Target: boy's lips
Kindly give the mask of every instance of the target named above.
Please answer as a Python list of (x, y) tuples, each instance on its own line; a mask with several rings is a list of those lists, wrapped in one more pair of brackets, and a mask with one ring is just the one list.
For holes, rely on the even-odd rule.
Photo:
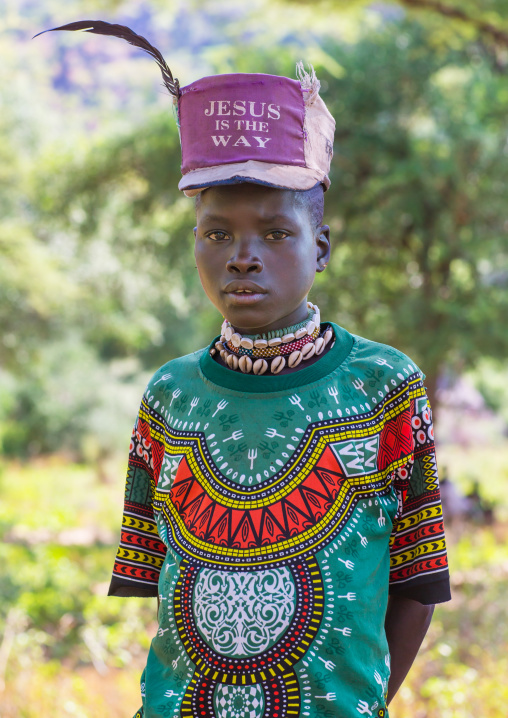
[(258, 302), (266, 294), (266, 290), (254, 283), (249, 281), (235, 281), (230, 283), (225, 287), (224, 291), (232, 303), (240, 305), (252, 304)]

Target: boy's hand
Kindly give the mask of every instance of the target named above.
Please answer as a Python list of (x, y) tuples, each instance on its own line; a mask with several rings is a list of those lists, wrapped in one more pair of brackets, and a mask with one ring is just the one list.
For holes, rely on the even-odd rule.
[(389, 704), (400, 687), (411, 667), (429, 627), (435, 605), (424, 605), (411, 599), (395, 596), (390, 596), (385, 621), (385, 627), (391, 658), (391, 674), (388, 685), (387, 705)]

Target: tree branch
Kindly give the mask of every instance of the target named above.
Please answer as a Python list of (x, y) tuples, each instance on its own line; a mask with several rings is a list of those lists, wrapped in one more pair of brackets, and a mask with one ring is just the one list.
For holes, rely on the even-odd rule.
[(488, 36), (497, 43), (508, 47), (508, 33), (498, 28), (493, 24), (473, 17), (463, 10), (456, 7), (451, 7), (437, 0), (398, 0), (399, 4), (412, 9), (419, 10), (430, 10), (439, 13), (444, 16), (461, 21), (473, 26), (478, 30), (480, 34)]

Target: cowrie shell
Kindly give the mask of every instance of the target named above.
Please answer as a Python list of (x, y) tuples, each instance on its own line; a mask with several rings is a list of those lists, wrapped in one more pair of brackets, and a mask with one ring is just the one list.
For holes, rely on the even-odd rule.
[(220, 351), (220, 356), (222, 360), (226, 363), (227, 363), (227, 359), (228, 353), (224, 349)]
[(226, 362), (228, 366), (232, 369), (236, 370), (238, 367), (238, 359), (236, 355), (234, 354), (229, 354), (227, 357)]
[(268, 347), (268, 341), (264, 339), (259, 339), (254, 341), (254, 347), (258, 349), (263, 349)]
[(233, 345), (234, 346), (238, 348), (240, 345), (242, 337), (240, 334), (236, 333), (234, 333), (231, 337), (231, 342)]
[(320, 355), (324, 349), (325, 347), (325, 341), (323, 337), (318, 337), (315, 342), (315, 351), (316, 355)]
[(307, 335), (307, 331), (306, 327), (303, 327), (296, 331), (295, 336), (295, 337), (297, 340), (306, 336)]
[(266, 360), (261, 358), (259, 358), (254, 362), (253, 367), (253, 373), (256, 375), (260, 375), (264, 374), (267, 370), (268, 368), (268, 364)]
[(313, 334), (316, 328), (316, 324), (312, 320), (306, 325), (306, 329), (307, 333), (309, 336)]
[(286, 363), (286, 361), (284, 357), (279, 355), (279, 356), (274, 357), (274, 358), (271, 363), (271, 371), (274, 375), (275, 374), (279, 373), (285, 367)]
[(294, 333), (290, 333), (282, 336), (282, 343), (287, 343), (291, 342), (295, 340), (295, 335)]
[(279, 337), (275, 337), (269, 340), (268, 341), (268, 346), (272, 347), (280, 345), (282, 343), (282, 339)]
[(251, 359), (250, 357), (246, 355), (242, 355), (239, 360), (239, 366), (240, 370), (244, 373), (250, 373), (252, 369), (253, 364)]
[(314, 344), (309, 342), (303, 346), (301, 350), (303, 359), (306, 360), (312, 357), (315, 353), (315, 348)]
[(224, 348), (223, 343), (218, 341), (218, 342), (215, 343), (215, 347), (219, 352), (223, 350)]
[(297, 366), (302, 360), (302, 352), (298, 350), (296, 350), (289, 355), (288, 360), (288, 366), (292, 368), (293, 367)]
[(328, 344), (331, 339), (333, 335), (333, 333), (332, 329), (329, 329), (325, 332), (324, 337), (325, 345)]
[(224, 334), (226, 341), (230, 341), (233, 334), (233, 331), (231, 327), (229, 326), (225, 329)]
[(242, 337), (240, 342), (240, 346), (246, 349), (252, 349), (254, 345), (254, 343), (252, 339), (246, 337)]

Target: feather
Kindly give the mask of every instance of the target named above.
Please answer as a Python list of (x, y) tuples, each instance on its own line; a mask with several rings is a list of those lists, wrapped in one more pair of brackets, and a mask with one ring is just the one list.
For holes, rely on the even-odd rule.
[(308, 92), (306, 96), (305, 103), (307, 105), (313, 104), (318, 94), (320, 87), (320, 83), (316, 76), (313, 66), (309, 64), (309, 71), (305, 70), (303, 62), (299, 61), (296, 66), (296, 73), (301, 85), (302, 89)]
[(153, 57), (160, 68), (165, 86), (174, 98), (178, 98), (180, 91), (180, 87), (178, 79), (174, 78), (161, 53), (143, 37), (137, 34), (128, 27), (117, 24), (113, 24), (102, 21), (86, 20), (71, 23), (38, 33), (34, 38), (46, 32), (59, 31), (63, 30), (89, 32), (95, 34), (118, 37), (126, 41), (130, 44), (141, 49)]

